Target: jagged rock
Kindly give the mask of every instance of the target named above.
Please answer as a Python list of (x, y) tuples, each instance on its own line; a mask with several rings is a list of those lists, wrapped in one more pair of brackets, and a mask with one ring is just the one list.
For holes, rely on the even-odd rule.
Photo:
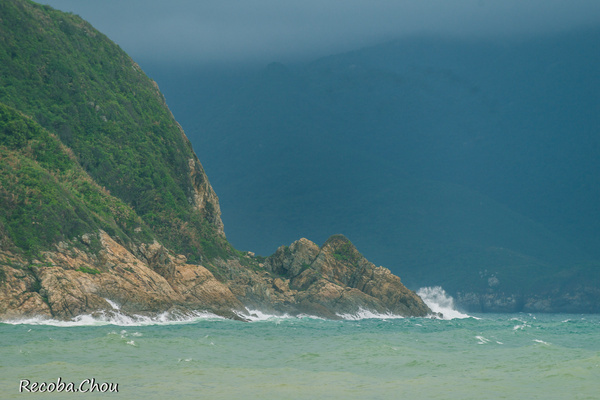
[[(334, 235), (326, 241), (315, 261), (311, 264), (311, 269), (321, 276), (315, 283), (308, 285), (308, 298), (312, 302), (330, 307), (334, 306), (325, 294), (333, 289), (322, 281), (326, 281), (338, 287), (349, 289), (343, 291), (335, 302), (336, 312), (355, 313), (362, 309), (408, 316), (423, 316), (432, 312), (415, 293), (407, 289), (401, 282), (399, 278), (383, 267), (376, 267), (365, 259), (352, 244), (348, 239), (341, 235)], [(312, 295), (311, 287), (316, 284), (320, 289)], [(308, 283), (304, 279), (303, 286)]]
[[(194, 153), (194, 156), (188, 160), (188, 164), (190, 172), (190, 176), (192, 183), (193, 197), (193, 204), (199, 211), (203, 212), (208, 221), (216, 228), (216, 232), (223, 237), (225, 237), (224, 229), (224, 225), (221, 219), (221, 212), (218, 197), (214, 191), (199, 160)], [(191, 146), (189, 140), (180, 125), (178, 124), (179, 129), (185, 141)]]
[(233, 316), (232, 310), (239, 311), (244, 308), (236, 297), (204, 267), (189, 264), (177, 265), (160, 244), (154, 243), (145, 247), (145, 254), (155, 263), (164, 263), (172, 267), (174, 272), (169, 280), (155, 271), (146, 261), (138, 258), (104, 232), (97, 233), (102, 247), (97, 257), (82, 249), (60, 246), (56, 251), (44, 253), (45, 262), (32, 265), (26, 270), (18, 270), (7, 267), (0, 267), (4, 277), (0, 283), (0, 317), (4, 318), (34, 315), (52, 316), (56, 318), (67, 319), (83, 314), (113, 309), (107, 299), (119, 304), (123, 312), (138, 313), (154, 313), (168, 310), (174, 306), (189, 310), (205, 310), (229, 317)]
[(280, 278), (275, 278), (273, 281), (273, 287), (278, 291), (282, 293), (285, 293), (290, 291), (290, 290), (288, 282), (284, 281)]
[(175, 264), (167, 249), (154, 239), (154, 242), (148, 245), (144, 244), (141, 245), (138, 250), (141, 254), (145, 262), (158, 273), (162, 276), (166, 278), (172, 277), (175, 273), (176, 269)]
[(231, 314), (232, 310), (241, 312), (244, 308), (242, 304), (233, 294), (227, 286), (217, 280), (212, 273), (202, 266), (185, 264), (176, 266), (176, 273), (171, 282), (172, 286), (182, 297), (182, 304), (190, 308), (202, 309), (210, 305), (210, 309), (218, 314), (227, 316)]
[(320, 248), (314, 243), (304, 238), (292, 243), (289, 247), (283, 246), (278, 249), (275, 254), (267, 258), (264, 264), (266, 269), (273, 274), (283, 276), (272, 279), (255, 277), (249, 278), (247, 272), (243, 280), (233, 280), (234, 291), (243, 302), (289, 313), (306, 313), (329, 318), (339, 318), (339, 314), (355, 314), (364, 309), (379, 313), (392, 313), (407, 316), (425, 316), (431, 312), (418, 296), (403, 285), (399, 278), (383, 267), (376, 267), (362, 256), (347, 238), (341, 235), (334, 235)]
[(89, 234), (83, 234), (81, 237), (81, 241), (85, 244), (89, 246), (90, 244), (91, 246), (91, 239)]
[(177, 255), (173, 261), (175, 264), (180, 265), (186, 264), (187, 260), (187, 258), (183, 255)]
[[(0, 316), (5, 319), (39, 316), (49, 317), (52, 316), (51, 310), (40, 293), (40, 289), (39, 284), (36, 278), (25, 270), (6, 266), (0, 266)], [(0, 256), (0, 260), (5, 264), (9, 263), (13, 264), (15, 260), (6, 258)]]
[(266, 260), (265, 267), (271, 272), (289, 277), (295, 277), (312, 264), (318, 255), (320, 251), (319, 247), (314, 243), (304, 238), (302, 238), (288, 246), (282, 246), (277, 249), (276, 253)]
[(331, 238), (321, 247), (306, 239), (301, 239), (286, 247), (282, 247), (264, 262), (264, 270), (248, 268), (240, 264), (239, 260), (217, 261), (214, 266), (227, 278), (220, 282), (205, 266), (186, 264), (186, 257), (171, 255), (166, 248), (156, 241), (138, 246), (135, 255), (103, 231), (86, 235), (86, 241), (99, 243), (100, 247), (94, 255), (89, 246), (81, 247), (65, 241), (53, 251), (45, 252), (43, 262), (32, 263), (26, 270), (3, 267), (0, 301), (0, 314), (3, 318), (38, 314), (66, 319), (83, 314), (113, 309), (109, 301), (119, 304), (121, 312), (146, 313), (166, 311), (174, 307), (185, 310), (205, 310), (229, 317), (235, 317), (247, 307), (264, 311), (295, 314), (304, 313), (330, 318), (339, 318), (339, 314), (355, 314), (363, 310), (412, 316), (424, 316), (431, 312), (418, 296), (403, 286), (399, 278), (383, 267), (376, 267), (367, 261), (345, 237), (338, 235)]

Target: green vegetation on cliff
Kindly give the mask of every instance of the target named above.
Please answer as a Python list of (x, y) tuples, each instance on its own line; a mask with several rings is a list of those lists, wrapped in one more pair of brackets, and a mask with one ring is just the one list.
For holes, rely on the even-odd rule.
[[(4, 103), (0, 115), (2, 163), (3, 229), (18, 248), (29, 250), (46, 247), (57, 240), (97, 228), (112, 229), (115, 235), (132, 237), (132, 230), (141, 225), (140, 217), (161, 242), (194, 261), (203, 257), (227, 257), (233, 250), (224, 238), (217, 199), (189, 142), (170, 112), (157, 86), (126, 53), (81, 18), (24, 0), (0, 1), (0, 103)], [(149, 229), (143, 232), (149, 238)]]
[(12, 250), (19, 249), (31, 254), (65, 239), (101, 229), (126, 241), (128, 237), (136, 237), (141, 240), (151, 240), (151, 234), (143, 222), (130, 207), (96, 184), (74, 159), (73, 153), (55, 137), (34, 121), (15, 110), (0, 103), (0, 201), (3, 206), (0, 212), (0, 222), (4, 227), (5, 235), (12, 244)]

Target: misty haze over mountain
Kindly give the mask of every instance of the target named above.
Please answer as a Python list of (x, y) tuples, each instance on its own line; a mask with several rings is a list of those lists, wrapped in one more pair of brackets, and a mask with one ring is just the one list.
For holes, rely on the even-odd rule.
[(194, 143), (220, 197), (228, 236), (237, 246), (269, 254), (279, 245), (301, 235), (319, 240), (333, 231), (344, 232), (365, 254), (409, 280), (416, 265), (422, 279), (438, 279), (444, 268), (470, 268), (475, 272), (504, 265), (536, 266), (542, 271), (565, 268), (598, 257), (598, 211), (595, 201), (600, 193), (598, 151), (599, 103), (598, 56), (591, 51), (600, 36), (596, 29), (523, 41), (498, 43), (449, 40), (436, 38), (406, 39), (317, 60), (299, 68), (275, 63), (250, 77), (206, 75), (193, 71), (171, 73), (157, 68), (154, 73)]
[(536, 291), (597, 281), (600, 252), (600, 88), (600, 5), (596, 2), (504, 2), (472, 1), (387, 4), (350, 2), (343, 9), (330, 2), (285, 6), (275, 2), (255, 2), (252, 7), (243, 4), (175, 2), (170, 7), (157, 2), (107, 2), (102, 6), (55, 0), (46, 3), (84, 16), (126, 49), (160, 86), (173, 113), (192, 142), (220, 199), (227, 238), (238, 248), (266, 255), (302, 236), (320, 243), (333, 233), (343, 233), (373, 262), (387, 266), (411, 288), (438, 283), (453, 292), (469, 290)]
[(306, 61), (315, 58), (351, 50), (411, 35), (436, 35), (466, 39), (520, 37), (564, 31), (578, 27), (597, 26), (600, 21), (600, 4), (593, 0), (574, 0), (567, 2), (560, 0), (494, 0), (366, 1), (353, 0), (340, 2), (329, 0), (283, 1), (271, 0), (243, 1), (143, 0), (106, 0), (99, 2), (72, 0), (45, 0), (41, 2), (65, 11), (71, 11), (83, 17), (112, 39), (140, 63), (165, 63), (173, 66), (185, 64), (220, 65), (244, 64), (265, 65), (270, 62)]

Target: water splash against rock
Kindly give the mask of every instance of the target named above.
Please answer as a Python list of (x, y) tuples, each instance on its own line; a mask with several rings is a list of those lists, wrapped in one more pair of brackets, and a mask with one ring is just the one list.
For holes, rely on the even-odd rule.
[(443, 288), (439, 286), (433, 287), (424, 287), (418, 290), (417, 293), (427, 305), (434, 313), (440, 313), (443, 319), (449, 320), (451, 319), (470, 318), (471, 316), (462, 313), (456, 310), (454, 304), (454, 300), (451, 296), (447, 294)]

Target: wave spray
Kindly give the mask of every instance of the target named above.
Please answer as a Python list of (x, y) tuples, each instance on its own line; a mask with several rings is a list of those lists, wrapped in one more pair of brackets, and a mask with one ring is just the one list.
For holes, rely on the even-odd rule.
[(439, 286), (434, 287), (424, 287), (418, 290), (417, 293), (432, 311), (436, 313), (440, 313), (444, 316), (441, 318), (448, 320), (460, 318), (470, 318), (470, 316), (455, 310), (453, 296), (448, 295), (443, 288)]

